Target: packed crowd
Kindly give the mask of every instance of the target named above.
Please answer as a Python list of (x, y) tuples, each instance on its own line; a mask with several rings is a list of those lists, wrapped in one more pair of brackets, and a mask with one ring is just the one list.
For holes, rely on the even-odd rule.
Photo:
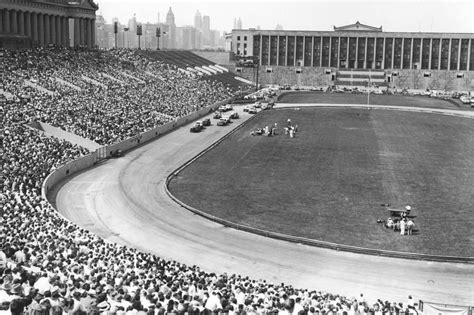
[[(274, 285), (262, 280), (254, 280), (241, 276), (205, 272), (196, 266), (188, 266), (106, 241), (62, 218), (47, 201), (41, 197), (41, 186), (47, 175), (60, 166), (85, 154), (86, 150), (59, 139), (42, 134), (26, 124), (32, 120), (39, 119), (103, 143), (114, 142), (163, 122), (164, 116), (179, 117), (230, 94), (225, 88), (184, 77), (161, 64), (142, 59), (135, 59), (130, 52), (80, 52), (64, 50), (10, 52), (0, 51), (2, 62), (0, 66), (0, 183), (0, 314), (186, 314), (206, 314), (217, 313), (240, 314), (371, 314), (415, 312), (413, 300), (403, 304), (380, 300), (369, 303), (361, 296), (356, 299), (328, 293), (295, 288), (284, 284)], [(23, 80), (28, 80), (55, 94), (23, 85)], [(81, 75), (99, 80), (105, 87), (80, 79)], [(66, 85), (57, 80), (51, 80), (52, 75), (75, 85)], [(118, 59), (122, 62), (122, 74), (113, 66), (118, 66)], [(99, 78), (99, 72), (108, 74)], [(131, 77), (139, 79), (130, 83)]]
[(102, 144), (112, 144), (151, 129), (233, 95), (231, 90), (226, 88), (223, 84), (215, 81), (203, 81), (181, 72), (173, 67), (137, 54), (129, 50), (107, 51), (81, 51), (59, 48), (18, 51), (0, 51), (2, 62), (0, 66), (0, 89), (12, 96), (15, 103), (23, 103), (19, 109), (27, 119), (42, 121)]

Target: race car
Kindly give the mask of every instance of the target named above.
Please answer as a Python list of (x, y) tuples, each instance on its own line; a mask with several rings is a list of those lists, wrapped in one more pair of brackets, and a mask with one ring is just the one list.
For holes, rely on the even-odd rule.
[(227, 118), (220, 118), (218, 122), (217, 121), (217, 126), (227, 126), (225, 125), (229, 124), (230, 120)]
[(210, 126), (211, 124), (211, 122), (209, 118), (206, 118), (202, 120), (202, 126)]
[(201, 121), (196, 121), (192, 127), (190, 128), (190, 132), (194, 133), (199, 132), (203, 129), (203, 126)]

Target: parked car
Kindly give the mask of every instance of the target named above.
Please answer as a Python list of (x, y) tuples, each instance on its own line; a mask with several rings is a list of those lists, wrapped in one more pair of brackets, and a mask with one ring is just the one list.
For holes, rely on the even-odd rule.
[(239, 114), (236, 112), (231, 112), (229, 115), (230, 118), (233, 119), (237, 119), (239, 118)]
[(225, 105), (226, 111), (229, 111), (233, 109), (232, 105), (231, 104), (227, 104)]
[(220, 119), (222, 116), (221, 112), (217, 111), (216, 111), (213, 116), (214, 119)]

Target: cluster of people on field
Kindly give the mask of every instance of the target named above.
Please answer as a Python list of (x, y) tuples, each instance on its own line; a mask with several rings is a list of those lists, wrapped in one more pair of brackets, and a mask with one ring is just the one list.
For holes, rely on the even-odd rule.
[(284, 128), (285, 135), (289, 135), (291, 137), (289, 138), (294, 138), (298, 129), (298, 125), (296, 124), (292, 124), (292, 122), (290, 118), (287, 121), (287, 126), (285, 127)]
[(386, 219), (388, 220), (379, 220), (379, 222), (383, 224), (386, 228), (392, 229), (393, 231), (400, 232), (400, 235), (412, 235), (415, 227), (415, 223), (413, 219), (410, 215), (411, 207), (406, 205), (405, 211), (401, 211), (399, 217), (393, 217), (391, 216)]
[[(252, 135), (257, 135), (276, 136), (277, 134), (277, 129), (278, 125), (276, 122), (272, 125), (265, 125), (264, 127), (253, 130), (249, 133)], [(289, 134), (290, 138), (294, 138), (298, 129), (298, 125), (296, 124), (292, 124), (291, 119), (287, 119), (287, 125), (283, 128), (285, 136)]]
[[(162, 122), (165, 116), (177, 117), (204, 106), (209, 102), (230, 95), (220, 84), (196, 83), (194, 79), (183, 77), (165, 65), (136, 56), (130, 51), (117, 51), (111, 52), (37, 49), (33, 51), (0, 52), (2, 60), (0, 67), (0, 189), (0, 314), (131, 314), (265, 314), (359, 314), (399, 312), (414, 308), (413, 300), (404, 304), (378, 300), (370, 303), (362, 297), (353, 298), (316, 290), (302, 289), (283, 284), (275, 284), (234, 274), (216, 274), (154, 255), (106, 241), (60, 216), (41, 194), (41, 186), (47, 176), (57, 168), (88, 153), (86, 149), (44, 134), (28, 126), (28, 122), (39, 119), (102, 143), (111, 143)], [(137, 92), (132, 92), (133, 88), (124, 88), (120, 82), (100, 75), (99, 71), (133, 86), (128, 75), (151, 84), (149, 88), (136, 83)], [(100, 80), (107, 88), (79, 79), (81, 75)], [(55, 94), (51, 94), (23, 84), (26, 79)], [(50, 80), (51, 75), (72, 83), (75, 87)], [(149, 104), (158, 97), (162, 97), (159, 109)], [(181, 90), (179, 83), (189, 89), (194, 89), (193, 96)], [(121, 75), (112, 68), (124, 62)], [(129, 120), (134, 121), (137, 126), (127, 125)], [(146, 95), (157, 92), (162, 96)]]

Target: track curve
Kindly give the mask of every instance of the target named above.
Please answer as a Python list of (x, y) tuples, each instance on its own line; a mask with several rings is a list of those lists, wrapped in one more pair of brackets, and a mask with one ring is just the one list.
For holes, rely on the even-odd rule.
[[(197, 265), (208, 271), (236, 273), (277, 283), (282, 282), (299, 287), (328, 291), (349, 296), (358, 296), (362, 292), (366, 298), (405, 302), (408, 294), (413, 294), (415, 298), (444, 303), (469, 304), (474, 300), (474, 265), (407, 260), (340, 252), (276, 240), (228, 228), (193, 214), (170, 199), (165, 190), (165, 182), (168, 174), (230, 131), (230, 127), (212, 126), (200, 133), (191, 134), (186, 126), (128, 153), (120, 159), (111, 159), (93, 168), (73, 176), (52, 191), (50, 198), (60, 213), (70, 220), (108, 240), (135, 247), (171, 260), (175, 260), (191, 265)], [(248, 119), (249, 115), (241, 113), (241, 122)]]

